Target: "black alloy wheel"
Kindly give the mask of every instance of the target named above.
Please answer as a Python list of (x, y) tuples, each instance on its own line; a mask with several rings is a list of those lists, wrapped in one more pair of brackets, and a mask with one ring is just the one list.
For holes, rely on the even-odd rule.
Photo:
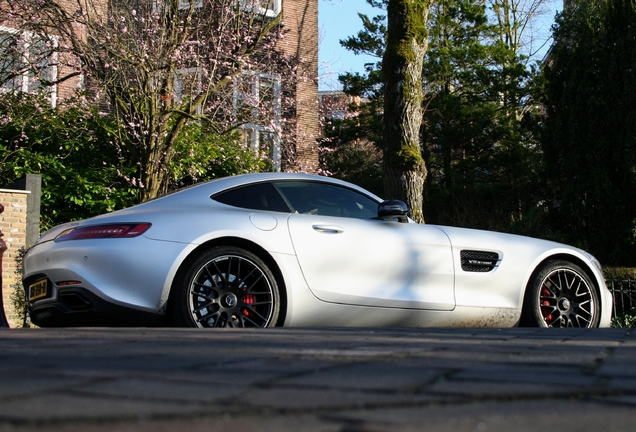
[(267, 327), (275, 326), (278, 319), (280, 304), (278, 287), (274, 276), (266, 264), (256, 255), (243, 249), (234, 247), (216, 247), (203, 253), (181, 272), (173, 287), (169, 304), (169, 312), (175, 325), (180, 326), (208, 328), (217, 328), (230, 327), (234, 328)]
[(587, 275), (578, 265), (565, 261), (559, 260), (546, 263), (532, 278), (525, 297), (524, 312), (525, 323), (541, 327), (551, 327), (555, 328), (574, 327), (588, 328), (599, 327), (600, 309), (599, 297), (595, 286)]

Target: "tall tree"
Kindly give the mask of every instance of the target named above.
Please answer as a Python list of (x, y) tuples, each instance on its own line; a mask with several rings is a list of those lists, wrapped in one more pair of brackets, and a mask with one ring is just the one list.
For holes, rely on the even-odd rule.
[(389, 198), (401, 199), (409, 205), (412, 219), (423, 224), (423, 192), (427, 171), (420, 144), (420, 129), (422, 125), (423, 104), (422, 68), (428, 45), (428, 15), (433, 0), (389, 0), (387, 10), (388, 22), (386, 44), (383, 60), (384, 84), (384, 106), (383, 161), (385, 196)]
[[(506, 44), (506, 36), (515, 30), (501, 27), (505, 22), (517, 27), (518, 22), (513, 20), (498, 21), (491, 2), (479, 0), (437, 0), (430, 8), (428, 23), (428, 47), (422, 71), (424, 116), (419, 139), (427, 170), (425, 192), (426, 205), (424, 211), (427, 220), (433, 222), (505, 230), (533, 211), (540, 199), (537, 178), (538, 148), (532, 129), (536, 105), (529, 96), (532, 72), (528, 64), (527, 43)], [(355, 121), (341, 126), (348, 128), (339, 138), (347, 140), (347, 136), (363, 136), (384, 148), (383, 138), (372, 128), (384, 114), (381, 108), (384, 101), (384, 69), (378, 64), (368, 64), (366, 74), (345, 74), (340, 77), (345, 92), (367, 98), (370, 102), (361, 106)], [(382, 58), (386, 44), (386, 15), (380, 15), (370, 18), (362, 15), (363, 31), (340, 42), (348, 49)], [(510, 1), (506, 8), (515, 18), (523, 15), (527, 26), (541, 15), (521, 14), (519, 2)], [(387, 0), (367, 0), (374, 6), (386, 10)], [(522, 36), (511, 39), (526, 41)]]
[(433, 222), (500, 230), (509, 230), (512, 223), (520, 221), (537, 203), (536, 171), (538, 158), (536, 143), (525, 121), (531, 111), (529, 96), (531, 70), (526, 67), (527, 57), (500, 41), (501, 25), (488, 19), (493, 16), (484, 2), (472, 0), (439, 0), (431, 11), (430, 40), (429, 52), (424, 68), (424, 74), (427, 78), (427, 109), (423, 131), (427, 163), (430, 172), (426, 190), (427, 218)]
[[(241, 1), (231, 0), (137, 0), (132, 2), (121, 0), (98, 1), (77, 0), (75, 5), (68, 7), (72, 2), (61, 0), (6, 0), (0, 4), (0, 20), (6, 25), (15, 28), (16, 35), (35, 35), (40, 40), (39, 61), (34, 51), (26, 67), (34, 69), (56, 58), (58, 70), (65, 72), (55, 83), (42, 79), (41, 85), (51, 85), (81, 75), (98, 96), (108, 102), (110, 111), (118, 117), (118, 137), (138, 166), (137, 182), (142, 202), (165, 191), (172, 179), (170, 168), (177, 152), (179, 138), (190, 124), (205, 123), (207, 129), (219, 136), (236, 128), (241, 122), (252, 123), (257, 117), (278, 135), (281, 131), (280, 113), (291, 99), (283, 99), (280, 80), (271, 78), (275, 76), (292, 79), (295, 75), (294, 59), (289, 62), (272, 49), (276, 41), (281, 36), (280, 15), (271, 19), (263, 12), (263, 3), (256, 0)], [(245, 90), (238, 98), (235, 92), (237, 87)]]
[(554, 192), (551, 209), (564, 240), (586, 248), (608, 265), (636, 265), (636, 252), (634, 232), (636, 217), (636, 203), (632, 198), (636, 187), (636, 7), (633, 0), (594, 0), (578, 3), (576, 8), (567, 9), (559, 16), (554, 31), (555, 42), (545, 69), (545, 101), (546, 113), (544, 134), (542, 140), (548, 174)]

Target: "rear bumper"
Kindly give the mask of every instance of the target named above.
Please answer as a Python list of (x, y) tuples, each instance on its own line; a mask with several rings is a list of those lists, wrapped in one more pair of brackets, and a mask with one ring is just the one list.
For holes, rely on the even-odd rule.
[(29, 303), (29, 313), (32, 322), (41, 327), (52, 327), (115, 326), (120, 327), (147, 326), (159, 326), (164, 324), (164, 315), (142, 311), (111, 303), (99, 297), (87, 289), (80, 287), (58, 288), (55, 293), (55, 297)]

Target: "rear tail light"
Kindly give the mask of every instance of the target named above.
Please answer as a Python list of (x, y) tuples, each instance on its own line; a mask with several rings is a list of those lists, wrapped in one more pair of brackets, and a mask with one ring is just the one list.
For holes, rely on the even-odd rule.
[(73, 240), (90, 239), (115, 238), (132, 238), (140, 235), (150, 228), (151, 223), (131, 223), (129, 224), (118, 224), (98, 225), (74, 228), (66, 230), (57, 236), (55, 240), (57, 242)]

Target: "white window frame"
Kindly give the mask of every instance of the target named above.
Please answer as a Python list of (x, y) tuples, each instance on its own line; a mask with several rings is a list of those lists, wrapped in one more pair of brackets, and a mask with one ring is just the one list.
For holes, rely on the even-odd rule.
[[(4, 26), (0, 26), (0, 33), (15, 35), (20, 38), (23, 44), (23, 49), (21, 55), (21, 59), (25, 64), (29, 62), (30, 49), (34, 34), (31, 32), (26, 32), (18, 36), (18, 30)], [(19, 81), (17, 86), (12, 88), (0, 87), (0, 91), (6, 92), (11, 91), (20, 91), (25, 93), (34, 92), (33, 85), (39, 81), (39, 77), (34, 77), (27, 70), (21, 75), (16, 77)], [(51, 76), (57, 78), (58, 72), (57, 61), (58, 57), (58, 53), (54, 52), (50, 61), (52, 65), (47, 68)], [(51, 105), (55, 108), (57, 100), (57, 84), (46, 89), (49, 96)], [(60, 38), (55, 36), (51, 38), (56, 47)]]
[[(152, 13), (158, 13), (164, 10), (164, 6), (165, 7), (169, 0), (153, 0), (152, 7)], [(178, 0), (177, 6), (179, 10), (189, 10), (190, 6), (190, 0)], [(194, 9), (201, 9), (203, 6), (203, 0), (192, 0), (193, 5)]]
[[(202, 90), (202, 71), (200, 67), (194, 67), (190, 68), (186, 68), (178, 69), (174, 74), (174, 81), (173, 85), (174, 101), (178, 103), (182, 102), (184, 95), (183, 90), (184, 76), (195, 77), (196, 81), (196, 85), (194, 86), (198, 95)], [(195, 94), (190, 96), (196, 96)]]
[(188, 10), (190, 7), (190, 3), (194, 3), (193, 4), (194, 9), (198, 9), (203, 7), (203, 0), (178, 0), (178, 9), (181, 10)]
[(273, 2), (273, 7), (263, 7), (261, 4), (262, 1), (268, 1), (268, 0), (239, 0), (241, 4), (242, 9), (256, 13), (272, 19), (279, 15), (282, 11), (282, 0), (269, 0), (272, 4)]
[[(249, 137), (248, 146), (255, 151), (256, 154), (260, 154), (260, 147), (261, 135), (271, 135), (272, 139), (271, 157), (274, 171), (280, 171), (282, 163), (281, 138), (280, 136), (282, 112), (281, 107), (282, 93), (281, 86), (281, 77), (278, 75), (244, 71), (238, 79), (244, 82), (248, 81), (250, 84), (251, 97), (258, 101), (260, 96), (260, 87), (267, 86), (273, 90), (273, 118), (262, 119), (268, 122), (266, 124), (260, 123), (259, 106), (252, 107), (251, 118), (252, 121), (241, 124), (239, 128), (247, 132)], [(234, 113), (237, 114), (239, 110), (239, 105), (245, 97), (235, 79), (233, 99), (233, 103)], [(269, 125), (273, 123), (274, 127)]]

